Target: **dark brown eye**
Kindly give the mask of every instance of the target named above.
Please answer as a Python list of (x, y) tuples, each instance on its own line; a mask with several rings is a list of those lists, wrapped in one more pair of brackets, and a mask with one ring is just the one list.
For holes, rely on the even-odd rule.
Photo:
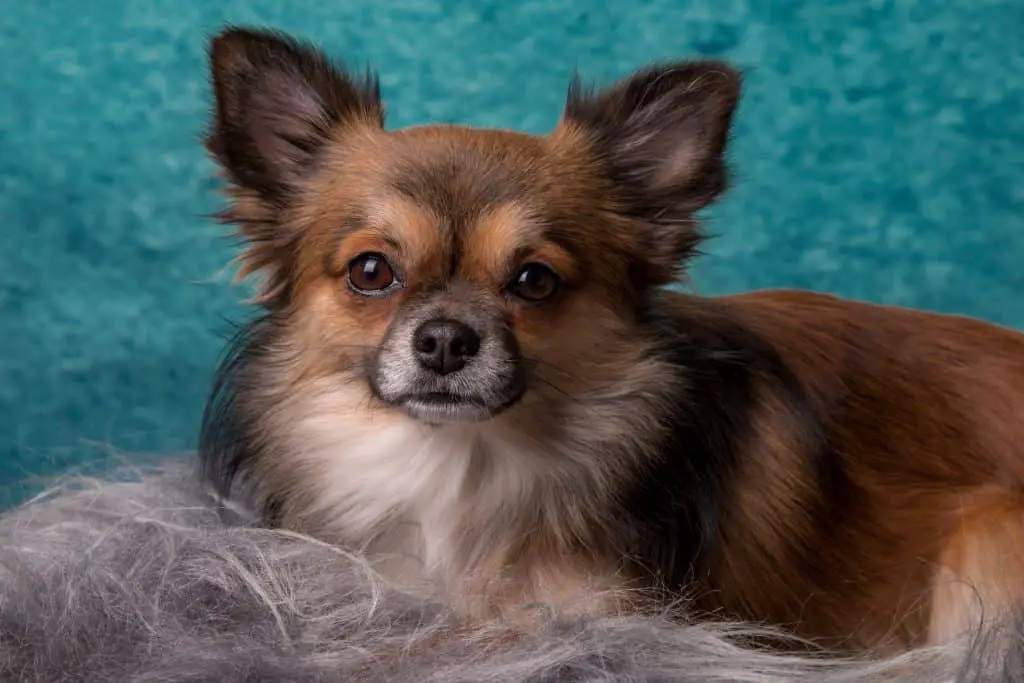
[(384, 256), (378, 253), (365, 253), (356, 257), (349, 263), (348, 272), (348, 281), (351, 287), (358, 292), (368, 294), (378, 294), (390, 288), (397, 281), (394, 273)]
[(524, 300), (531, 302), (542, 302), (554, 296), (559, 290), (561, 280), (557, 273), (549, 267), (540, 263), (530, 263), (523, 266), (510, 283), (508, 288), (511, 293)]

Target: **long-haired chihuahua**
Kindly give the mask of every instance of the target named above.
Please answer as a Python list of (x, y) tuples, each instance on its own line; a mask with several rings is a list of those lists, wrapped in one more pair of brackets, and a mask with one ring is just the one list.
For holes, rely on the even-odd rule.
[(1024, 590), (1024, 336), (983, 322), (786, 290), (706, 298), (668, 290), (703, 239), (697, 215), (727, 188), (725, 152), (742, 81), (724, 62), (694, 61), (650, 66), (600, 91), (571, 84), (561, 121), (546, 137), (445, 125), (387, 131), (376, 77), (348, 72), (313, 47), (277, 33), (231, 28), (212, 39), (211, 56), (215, 109), (206, 144), (230, 185), (231, 201), (223, 216), (245, 239), (241, 273), (259, 275), (261, 315), (242, 330), (218, 373), (203, 422), (200, 451), (205, 474), (224, 496), (247, 496), (268, 522), (362, 551), (395, 580), (427, 581), (475, 619), (541, 603), (570, 616), (642, 610), (687, 597), (687, 613), (768, 622), (839, 648), (898, 649), (943, 640), (1017, 606)]

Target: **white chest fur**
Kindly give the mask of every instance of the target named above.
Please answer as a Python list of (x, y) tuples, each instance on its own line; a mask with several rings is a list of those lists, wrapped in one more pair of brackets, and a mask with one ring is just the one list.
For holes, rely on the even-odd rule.
[(608, 549), (608, 526), (619, 490), (649, 449), (643, 435), (656, 434), (663, 419), (637, 380), (609, 386), (553, 410), (541, 401), (527, 401), (489, 422), (435, 426), (424, 424), (388, 408), (372, 406), (364, 387), (341, 378), (314, 382), (264, 410), (265, 437), (270, 442), (263, 477), (271, 486), (282, 485), (289, 517), (306, 530), (369, 555), (385, 574), (404, 583), (426, 581), (471, 600), (500, 592), (497, 602), (564, 604), (575, 599), (588, 610), (602, 608), (592, 591), (620, 586), (622, 554)]
[[(522, 529), (548, 497), (541, 494), (558, 477), (559, 459), (556, 453), (543, 451), (526, 434), (500, 422), (436, 426), (426, 425), (393, 412), (368, 412), (365, 398), (358, 399), (336, 388), (281, 413), (296, 417), (286, 428), (288, 457), (297, 469), (288, 476), (311, 494), (308, 511), (340, 540), (376, 554), (413, 561), (428, 575), (458, 573), (484, 562)], [(354, 411), (351, 401), (359, 400), (359, 409)]]

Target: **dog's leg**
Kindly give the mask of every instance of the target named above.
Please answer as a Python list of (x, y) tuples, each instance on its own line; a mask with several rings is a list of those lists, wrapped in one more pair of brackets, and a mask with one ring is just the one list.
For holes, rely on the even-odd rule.
[(1010, 616), (1010, 612), (1024, 605), (1024, 497), (1002, 493), (973, 499), (962, 511), (960, 522), (940, 555), (934, 584), (929, 634), (929, 641), (938, 644), (998, 623)]

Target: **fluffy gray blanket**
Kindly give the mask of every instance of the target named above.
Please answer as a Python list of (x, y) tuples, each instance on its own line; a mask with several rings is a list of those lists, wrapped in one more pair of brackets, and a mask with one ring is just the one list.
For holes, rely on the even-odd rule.
[(820, 657), (771, 655), (750, 645), (757, 628), (735, 624), (680, 625), (651, 619), (613, 619), (594, 621), (532, 637), (514, 637), (497, 626), (468, 631), (458, 628), (444, 608), (386, 586), (358, 558), (330, 546), (293, 534), (259, 529), (219, 513), (185, 468), (179, 466), (139, 475), (135, 481), (85, 481), (63, 485), (0, 518), (0, 681), (194, 682), (355, 681), (466, 683), (541, 681), (815, 682), (864, 681), (1024, 681), (1018, 628), (991, 633), (964, 643), (884, 661), (836, 661)]

